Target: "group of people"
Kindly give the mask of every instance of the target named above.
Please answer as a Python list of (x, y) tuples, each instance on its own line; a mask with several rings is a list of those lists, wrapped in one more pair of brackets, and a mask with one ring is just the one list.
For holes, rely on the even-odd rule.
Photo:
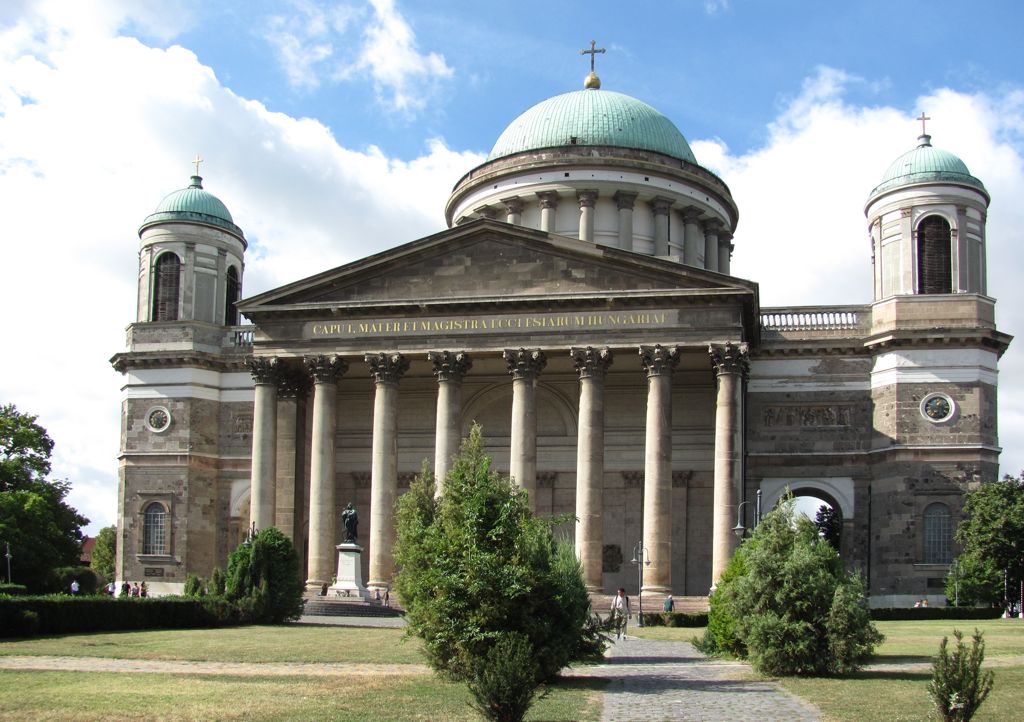
[[(615, 630), (616, 634), (616, 639), (621, 639), (625, 637), (628, 620), (632, 619), (632, 616), (629, 597), (626, 594), (624, 588), (620, 587), (617, 592), (611, 603), (610, 624), (611, 628)], [(674, 601), (672, 595), (667, 595), (664, 601), (663, 608), (665, 612), (672, 612), (674, 609)]]
[(119, 596), (121, 597), (144, 598), (148, 596), (148, 590), (145, 582), (132, 584), (127, 581), (123, 582), (120, 587), (120, 595), (117, 594), (117, 586), (115, 582), (111, 581), (105, 586), (104, 590), (107, 595), (112, 597)]
[(375, 599), (378, 603), (382, 603), (383, 607), (390, 607), (390, 589), (386, 587), (382, 598), (382, 596), (379, 588), (376, 588), (374, 595)]

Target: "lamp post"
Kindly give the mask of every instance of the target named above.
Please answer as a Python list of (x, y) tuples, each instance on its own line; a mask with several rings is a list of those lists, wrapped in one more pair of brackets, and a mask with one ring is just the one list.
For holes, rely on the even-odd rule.
[(743, 523), (742, 510), (743, 506), (752, 503), (748, 501), (742, 501), (737, 507), (737, 520), (735, 525), (732, 530), (735, 535), (741, 540), (744, 538), (746, 532), (746, 528)]
[(12, 583), (11, 572), (11, 562), (12, 556), (10, 550), (10, 546), (9, 542), (5, 542), (6, 547), (5, 558), (6, 556), (7, 574), (7, 581), (9, 584)]
[(651, 563), (648, 550), (643, 545), (642, 539), (636, 543), (634, 549), (632, 563), (637, 565), (638, 571), (638, 626), (643, 626), (642, 605), (643, 568), (646, 564), (648, 567)]

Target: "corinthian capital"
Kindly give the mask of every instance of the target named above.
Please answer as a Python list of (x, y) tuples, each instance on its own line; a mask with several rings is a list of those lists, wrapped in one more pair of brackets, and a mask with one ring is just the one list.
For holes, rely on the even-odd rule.
[(556, 209), (558, 206), (560, 198), (558, 193), (554, 191), (544, 191), (536, 194), (539, 199), (540, 208), (545, 209)]
[(380, 352), (375, 354), (365, 354), (365, 361), (370, 367), (370, 374), (375, 383), (397, 383), (409, 367), (409, 360), (400, 353), (389, 353)]
[(307, 375), (302, 373), (300, 369), (290, 366), (286, 366), (278, 372), (277, 382), (278, 398), (299, 398), (305, 396), (309, 388), (309, 379)]
[(453, 381), (460, 382), (472, 366), (472, 361), (467, 353), (463, 351), (458, 352), (442, 351), (437, 352), (433, 351), (428, 353), (428, 359), (434, 365), (434, 374), (439, 382)]
[(338, 355), (315, 355), (305, 357), (304, 362), (307, 372), (315, 383), (336, 383), (348, 370), (348, 363)]
[(584, 189), (582, 190), (578, 190), (576, 194), (577, 196), (579, 206), (581, 209), (587, 207), (593, 208), (595, 206), (598, 195), (598, 190)]
[(710, 345), (708, 350), (711, 358), (711, 362), (716, 375), (720, 375), (728, 373), (735, 374), (740, 374), (745, 378), (749, 372), (748, 344), (740, 343), (735, 345), (730, 342), (720, 346)]
[(517, 350), (506, 349), (502, 354), (508, 365), (508, 370), (514, 379), (520, 379), (536, 377), (545, 367), (547, 362), (546, 355), (539, 349), (528, 350), (521, 348)]
[(574, 361), (575, 366), (580, 378), (602, 378), (612, 363), (613, 358), (611, 350), (606, 347), (597, 350), (589, 346), (585, 348), (572, 348), (570, 354)]
[(648, 377), (671, 374), (679, 362), (679, 348), (674, 346), (666, 348), (659, 344), (654, 346), (641, 346), (639, 349), (642, 365), (647, 373)]
[(265, 384), (267, 385), (276, 384), (281, 370), (281, 366), (277, 357), (249, 357), (246, 361), (253, 379), (256, 384)]

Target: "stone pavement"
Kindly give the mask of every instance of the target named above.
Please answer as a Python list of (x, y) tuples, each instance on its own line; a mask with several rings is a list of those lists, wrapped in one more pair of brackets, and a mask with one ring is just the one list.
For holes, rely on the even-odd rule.
[(572, 669), (571, 676), (599, 677), (610, 680), (604, 696), (604, 722), (681, 720), (707, 722), (721, 721), (738, 722), (809, 722), (821, 720), (820, 714), (814, 707), (786, 692), (774, 682), (753, 679), (749, 666), (743, 663), (710, 659), (700, 653), (689, 643), (648, 640), (628, 637), (615, 643), (607, 654), (608, 661), (603, 665)]

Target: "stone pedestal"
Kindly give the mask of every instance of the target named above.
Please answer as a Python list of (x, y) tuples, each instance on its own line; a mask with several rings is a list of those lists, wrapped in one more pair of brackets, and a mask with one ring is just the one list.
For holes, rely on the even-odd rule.
[(356, 597), (364, 599), (370, 599), (370, 593), (363, 584), (361, 568), (361, 557), (362, 547), (355, 543), (348, 542), (336, 545), (338, 553), (338, 563), (335, 583), (329, 587), (327, 597), (335, 596)]

